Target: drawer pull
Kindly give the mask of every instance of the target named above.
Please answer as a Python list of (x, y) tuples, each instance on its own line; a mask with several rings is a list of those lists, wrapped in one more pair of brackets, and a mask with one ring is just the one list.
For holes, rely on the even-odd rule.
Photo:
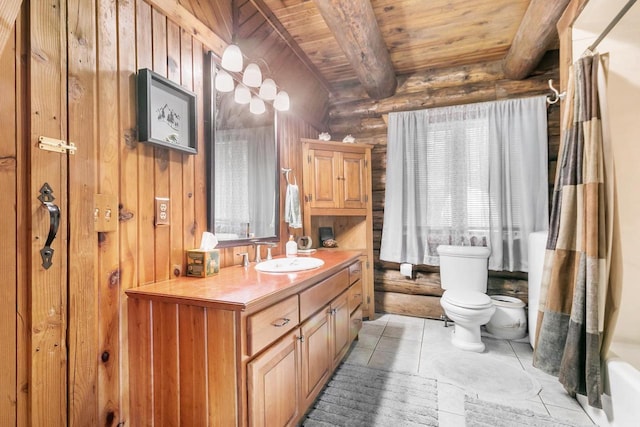
[(277, 327), (282, 327), (286, 325), (290, 322), (290, 319), (286, 318), (282, 318), (280, 322), (278, 322), (272, 323), (272, 326)]

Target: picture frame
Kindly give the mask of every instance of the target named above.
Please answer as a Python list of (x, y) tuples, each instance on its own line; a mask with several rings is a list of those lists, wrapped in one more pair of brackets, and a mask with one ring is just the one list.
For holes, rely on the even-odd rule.
[(197, 139), (196, 94), (148, 69), (144, 68), (137, 71), (137, 92), (138, 96), (137, 105), (138, 137), (139, 141), (162, 147), (181, 151), (188, 154), (197, 154)]

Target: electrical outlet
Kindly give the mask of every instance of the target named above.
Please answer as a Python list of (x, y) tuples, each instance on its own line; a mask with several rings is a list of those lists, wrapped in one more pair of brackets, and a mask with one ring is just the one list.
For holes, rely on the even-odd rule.
[(162, 225), (170, 225), (170, 202), (169, 198), (155, 197), (155, 226)]

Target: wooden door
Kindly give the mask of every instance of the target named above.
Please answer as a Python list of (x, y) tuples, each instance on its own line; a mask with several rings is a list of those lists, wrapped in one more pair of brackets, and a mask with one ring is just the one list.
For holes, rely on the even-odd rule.
[[(30, 264), (27, 268), (27, 290), (29, 305), (25, 322), (28, 326), (25, 345), (28, 356), (27, 400), (28, 424), (33, 426), (56, 425), (60, 426), (67, 425), (67, 344), (66, 339), (68, 303), (67, 289), (68, 253), (67, 233), (68, 203), (68, 154), (39, 149), (39, 136), (67, 141), (67, 77), (66, 2), (58, 2), (58, 8), (47, 2), (33, 1), (24, 3), (30, 8), (22, 12), (29, 15), (29, 51), (27, 56), (29, 63), (26, 85), (31, 98), (26, 111), (30, 121), (28, 140), (28, 161), (30, 165), (27, 186), (27, 217), (25, 221), (29, 226)], [(59, 209), (60, 213), (56, 238), (50, 244), (52, 254), (50, 267), (40, 254), (51, 234), (55, 217), (53, 204)], [(51, 190), (43, 199), (51, 204), (48, 209), (39, 198), (45, 182)]]
[(293, 425), (299, 417), (301, 407), (299, 397), (300, 371), (299, 328), (284, 337), (265, 352), (247, 365), (249, 426), (280, 426)]
[(337, 366), (348, 349), (350, 341), (350, 315), (348, 305), (348, 292), (345, 291), (331, 303), (331, 307), (330, 311), (331, 315), (331, 336), (330, 340), (332, 356), (333, 357), (332, 366)]
[(332, 208), (339, 207), (339, 191), (338, 178), (340, 175), (338, 168), (339, 164), (336, 158), (337, 153), (333, 151), (315, 150), (310, 150), (311, 181), (310, 208)]
[(341, 199), (340, 202), (340, 207), (352, 209), (366, 208), (366, 187), (365, 164), (365, 153), (341, 153), (341, 174), (339, 178)]
[(332, 363), (332, 358), (330, 353), (329, 340), (330, 333), (329, 328), (329, 314), (325, 308), (304, 323), (301, 328), (301, 335), (303, 339), (301, 342), (301, 403), (303, 408), (307, 408), (312, 402), (322, 388), (331, 371)]

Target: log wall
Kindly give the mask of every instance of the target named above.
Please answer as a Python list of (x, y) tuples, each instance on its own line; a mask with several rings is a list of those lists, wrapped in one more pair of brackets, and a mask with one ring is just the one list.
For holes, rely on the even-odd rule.
[[(217, 37), (208, 37), (200, 22), (169, 0), (158, 0), (162, 8), (142, 0), (71, 0), (51, 3), (24, 0), (21, 11), (0, 54), (0, 124), (4, 134), (0, 141), (0, 192), (5, 209), (0, 217), (0, 269), (4, 279), (0, 287), (0, 425), (128, 425), (130, 421), (128, 363), (128, 325), (126, 289), (172, 278), (185, 272), (185, 249), (196, 247), (207, 224), (203, 101), (204, 97), (203, 64), (205, 52), (219, 49)], [(188, 155), (138, 142), (136, 124), (136, 70), (146, 67), (197, 93), (198, 155)], [(43, 243), (38, 234), (31, 238), (31, 225), (49, 220), (32, 187), (42, 186), (42, 180), (33, 178), (42, 169), (51, 169), (54, 162), (60, 182), (51, 182), (64, 219), (55, 244), (54, 266), (45, 272), (38, 253)], [(280, 148), (280, 164), (301, 172), (300, 137), (317, 138), (317, 131), (294, 112), (279, 114), (277, 126)], [(96, 194), (114, 196), (118, 203), (117, 232), (94, 232), (93, 201)], [(37, 149), (37, 135), (46, 135), (74, 142), (78, 148), (75, 156), (42, 151)], [(154, 226), (154, 197), (171, 198), (171, 225)], [(232, 266), (241, 260), (234, 254), (253, 248), (244, 247), (221, 250), (221, 266)], [(52, 273), (59, 274), (59, 282), (47, 283)], [(48, 123), (49, 129), (35, 127), (40, 121)], [(284, 213), (284, 185), (279, 199)], [(37, 274), (45, 278), (42, 283), (33, 281)], [(283, 253), (284, 241), (273, 253)], [(281, 227), (283, 235), (289, 234), (284, 222)]]
[[(442, 313), (439, 301), (442, 291), (437, 267), (416, 266), (417, 272), (415, 279), (407, 279), (399, 274), (399, 264), (380, 261), (379, 254), (383, 223), (386, 175), (387, 131), (385, 114), (396, 111), (404, 111), (538, 95), (550, 93), (547, 84), (547, 79), (553, 79), (558, 85), (558, 51), (552, 51), (547, 54), (535, 72), (528, 79), (516, 81), (505, 78), (500, 61), (428, 71), (400, 78), (398, 90), (394, 96), (376, 101), (369, 99), (359, 86), (345, 86), (335, 94), (330, 111), (330, 129), (333, 139), (340, 140), (345, 134), (351, 134), (360, 142), (372, 144), (373, 225), (375, 269), (375, 289), (376, 311), (413, 315), (421, 317), (439, 318)], [(527, 273), (489, 272), (489, 293), (514, 296), (527, 302)], [(552, 192), (560, 136), (559, 103), (548, 107), (549, 192)]]

